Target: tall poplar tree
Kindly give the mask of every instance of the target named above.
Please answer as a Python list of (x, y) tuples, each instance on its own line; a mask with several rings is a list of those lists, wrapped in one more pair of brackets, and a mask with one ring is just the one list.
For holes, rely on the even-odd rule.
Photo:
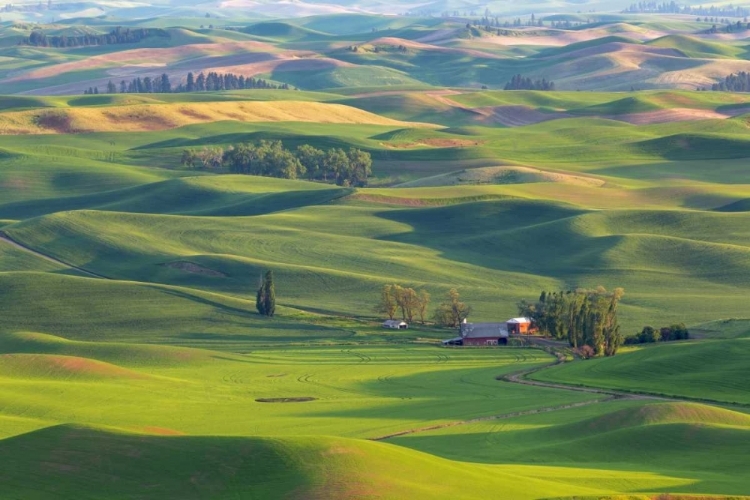
[(273, 271), (269, 270), (262, 281), (256, 295), (256, 307), (259, 313), (266, 316), (273, 317), (275, 313), (275, 288), (274, 284)]
[(266, 316), (273, 317), (275, 313), (276, 300), (273, 273), (270, 269), (266, 274), (265, 281), (265, 287), (266, 291), (265, 298), (265, 304)]

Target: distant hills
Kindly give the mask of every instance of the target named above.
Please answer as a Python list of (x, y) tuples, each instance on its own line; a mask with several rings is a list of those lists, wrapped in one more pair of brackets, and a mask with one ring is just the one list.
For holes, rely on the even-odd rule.
[[(258, 20), (197, 16), (194, 11), (190, 16), (124, 21), (113, 18), (63, 20), (42, 25), (19, 22), (0, 24), (0, 94), (77, 95), (91, 87), (103, 91), (110, 84), (167, 74), (175, 86), (186, 81), (189, 72), (213, 71), (259, 78), (305, 90), (339, 90), (349, 88), (429, 89), (435, 87), (502, 89), (516, 74), (534, 80), (553, 81), (557, 90), (592, 91), (622, 91), (656, 89), (706, 89), (733, 73), (750, 72), (750, 62), (746, 58), (750, 30), (712, 32), (712, 23), (690, 17), (641, 14), (597, 16), (562, 22), (560, 16), (540, 17), (542, 26), (510, 26), (509, 18), (499, 16), (466, 18), (389, 16), (357, 13), (342, 13), (301, 18)], [(130, 41), (101, 44), (112, 34), (126, 31), (160, 34)], [(58, 43), (61, 39), (76, 41), (73, 46)], [(257, 8), (242, 11), (248, 15), (257, 15)], [(51, 39), (55, 44), (38, 42)]]

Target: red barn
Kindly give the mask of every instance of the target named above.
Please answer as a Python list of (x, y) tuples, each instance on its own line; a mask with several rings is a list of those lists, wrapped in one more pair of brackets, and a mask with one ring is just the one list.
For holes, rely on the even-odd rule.
[(469, 323), (463, 323), (460, 330), (461, 340), (461, 345), (468, 346), (489, 346), (506, 345), (509, 335), (506, 323), (479, 323), (475, 324)]

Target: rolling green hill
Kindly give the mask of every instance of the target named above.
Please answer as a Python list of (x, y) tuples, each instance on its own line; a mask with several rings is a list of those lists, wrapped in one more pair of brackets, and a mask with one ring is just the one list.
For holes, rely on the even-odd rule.
[(635, 350), (619, 356), (604, 365), (599, 360), (551, 369), (533, 377), (541, 379), (576, 384), (603, 386), (633, 391), (639, 391), (728, 403), (736, 403), (747, 406), (750, 402), (743, 380), (747, 374), (746, 358), (750, 344), (743, 339), (730, 342), (708, 341), (697, 343), (682, 343), (678, 345), (659, 345)]
[[(42, 498), (50, 493), (65, 499), (76, 494), (85, 486), (89, 495), (127, 495), (142, 489), (144, 482), (156, 485), (149, 488), (149, 494), (160, 496), (176, 495), (194, 498), (231, 498), (238, 495), (248, 498), (284, 498), (301, 495), (307, 498), (324, 497), (334, 499), (358, 498), (481, 499), (500, 491), (519, 499), (534, 499), (546, 494), (569, 495), (575, 492), (597, 495), (612, 492), (611, 487), (577, 487), (569, 484), (568, 474), (551, 468), (491, 466), (454, 462), (384, 444), (323, 437), (298, 438), (180, 437), (148, 436), (69, 426), (62, 426), (0, 442), (0, 459), (12, 456), (16, 466), (1, 473), (8, 492), (28, 498)], [(30, 487), (25, 472), (35, 463), (35, 456), (51, 453), (51, 443), (62, 443), (54, 448), (54, 456), (41, 471), (45, 479), (41, 486)], [(634, 475), (591, 472), (606, 484), (627, 482)], [(81, 455), (87, 458), (77, 465), (75, 476), (62, 471), (71, 460)], [(654, 477), (650, 482), (653, 486), (674, 484), (678, 481)], [(162, 463), (171, 463), (169, 480), (164, 481), (160, 472)], [(459, 483), (446, 482), (445, 477), (459, 475), (464, 479)], [(114, 481), (117, 485), (114, 489), (106, 484)], [(100, 464), (111, 464), (107, 470)]]
[[(391, 442), (447, 458), (466, 455), (465, 447), (469, 447), (472, 461), (483, 463), (533, 463), (538, 466), (573, 467), (621, 467), (631, 471), (648, 471), (654, 475), (653, 480), (669, 478), (674, 482), (657, 487), (661, 491), (669, 491), (671, 495), (713, 492), (728, 495), (743, 495), (746, 486), (738, 473), (745, 465), (744, 448), (750, 435), (747, 414), (695, 404), (676, 403), (610, 402), (603, 404), (562, 411), (554, 414), (526, 416), (497, 422), (484, 422), (396, 438)], [(691, 451), (698, 441), (707, 453), (714, 449), (716, 461), (698, 466)], [(591, 477), (589, 485), (609, 484), (616, 489), (617, 478), (603, 479)], [(694, 479), (685, 481), (686, 476)]]

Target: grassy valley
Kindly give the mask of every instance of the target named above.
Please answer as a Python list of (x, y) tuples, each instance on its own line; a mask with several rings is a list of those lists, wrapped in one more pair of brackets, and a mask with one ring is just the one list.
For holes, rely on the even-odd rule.
[[(700, 91), (747, 67), (748, 30), (697, 15), (626, 11), (617, 2), (589, 2), (583, 7), (565, 2), (501, 3), (434, 2), (417, 7), (405, 2), (231, 2), (222, 5), (106, 2), (4, 8), (0, 15), (0, 485), (0, 498), (171, 498), (658, 499), (750, 498), (748, 357), (750, 272), (750, 178), (748, 174), (750, 97), (744, 92)], [(626, 289), (617, 311), (622, 336), (684, 322), (691, 339), (621, 346), (616, 356), (594, 357), (550, 338), (514, 339), (504, 348), (443, 347), (458, 331), (434, 322), (433, 314), (452, 288), (471, 309), (469, 322), (500, 322), (519, 315), (518, 301), (535, 301), (541, 292), (597, 288)], [(416, 317), (407, 330), (385, 329), (378, 303), (383, 286), (395, 283), (431, 294), (425, 322)], [(275, 315), (257, 314), (258, 287), (270, 269), (275, 278)], [(121, 92), (120, 83), (162, 77), (170, 80), (171, 92)], [(503, 89), (515, 75), (554, 84), (555, 90)], [(222, 74), (222, 89), (186, 88), (200, 74)], [(358, 159), (370, 159), (363, 178), (343, 175)], [(306, 170), (301, 160), (319, 150), (317, 162)], [(121, 40), (127, 28), (143, 38)]]

